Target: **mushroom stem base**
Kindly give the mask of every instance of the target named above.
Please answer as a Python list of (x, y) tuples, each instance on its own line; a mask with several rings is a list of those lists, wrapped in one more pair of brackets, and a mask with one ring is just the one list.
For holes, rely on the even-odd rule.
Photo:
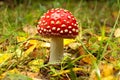
[(52, 38), (51, 41), (50, 55), (49, 63), (54, 64), (54, 63), (58, 63), (62, 60), (63, 56), (63, 38)]

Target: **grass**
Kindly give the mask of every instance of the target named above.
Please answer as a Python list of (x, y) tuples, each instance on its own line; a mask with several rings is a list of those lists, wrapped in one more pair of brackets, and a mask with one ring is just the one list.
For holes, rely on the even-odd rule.
[[(14, 73), (15, 71), (15, 67), (19, 73), (24, 73), (24, 71), (29, 73), (32, 72), (32, 74), (38, 73), (42, 75), (43, 77), (50, 78), (50, 80), (64, 79), (73, 80), (88, 80), (89, 78), (92, 80), (101, 80), (105, 78), (109, 80), (116, 80), (119, 76), (120, 65), (119, 64), (120, 49), (119, 48), (120, 42), (119, 38), (115, 37), (114, 34), (115, 30), (120, 26), (119, 20), (120, 12), (120, 4), (119, 0), (115, 0), (97, 1), (98, 0), (92, 1), (88, 1), (80, 0), (82, 1), (74, 0), (76, 1), (68, 0), (64, 0), (57, 1), (59, 0), (47, 1), (37, 1), (35, 2), (31, 0), (30, 1), (26, 1), (22, 3), (8, 4), (1, 2), (0, 7), (0, 48), (0, 74), (1, 74), (0, 78), (6, 77), (6, 76), (2, 74), (9, 73), (12, 69)], [(69, 47), (70, 42), (65, 48), (66, 53), (68, 54), (60, 65), (54, 65), (46, 64), (48, 60), (49, 56), (49, 47), (44, 47), (37, 44), (44, 44), (48, 42), (49, 44), (49, 39), (45, 39), (41, 37), (34, 31), (30, 31), (30, 29), (35, 29), (37, 21), (42, 14), (45, 12), (49, 9), (54, 8), (58, 8), (56, 7), (61, 7), (70, 10), (77, 19), (79, 23), (80, 33), (76, 38), (74, 43), (79, 43), (80, 45), (74, 51), (73, 49)], [(104, 67), (100, 67), (104, 65), (109, 66), (107, 65), (112, 64), (113, 69), (115, 69), (115, 71), (110, 71), (112, 70), (108, 68), (108, 73), (104, 72), (105, 71)], [(28, 62), (34, 61), (35, 59), (35, 63), (33, 62), (32, 66), (27, 64), (31, 64)], [(12, 54), (11, 56), (7, 55), (7, 58), (4, 54), (8, 53), (6, 54)], [(22, 39), (22, 41), (18, 41), (17, 37)], [(6, 57), (5, 61), (2, 57)], [(14, 78), (8, 77), (12, 80)], [(97, 74), (96, 76), (94, 72), (98, 73)], [(24, 56), (23, 53), (27, 53)], [(102, 73), (101, 71), (102, 69), (104, 71)], [(109, 76), (113, 78), (109, 79)], [(29, 30), (29, 31), (26, 31), (26, 29)], [(15, 7), (12, 6), (15, 5)], [(76, 55), (73, 54), (78, 54)]]

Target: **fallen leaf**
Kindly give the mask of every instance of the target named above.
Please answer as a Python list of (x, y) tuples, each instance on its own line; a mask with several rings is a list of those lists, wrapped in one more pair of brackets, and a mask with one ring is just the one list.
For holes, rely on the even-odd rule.
[(79, 48), (79, 56), (83, 55), (87, 53), (83, 47), (84, 46), (79, 46), (78, 50)]
[(19, 37), (18, 35), (17, 40), (17, 42), (22, 42), (28, 39), (25, 38), (27, 37)]
[(76, 50), (80, 45), (81, 47), (81, 44), (76, 42), (77, 43), (73, 42), (75, 43), (69, 43), (69, 45), (68, 45), (71, 49)]
[(33, 36), (37, 34), (37, 30), (36, 27), (34, 27), (30, 25), (26, 25), (24, 26), (23, 27), (23, 31), (27, 33), (31, 36)]
[[(109, 63), (102, 62), (98, 65), (99, 67), (100, 72), (101, 80), (116, 80), (114, 74), (115, 73), (114, 70), (114, 66), (113, 65)], [(89, 80), (98, 80), (96, 73), (96, 71), (94, 69), (91, 73), (90, 78)]]
[(103, 80), (118, 80), (114, 77), (116, 76), (111, 75), (103, 78), (101, 79)]
[(6, 61), (11, 58), (13, 54), (11, 53), (6, 53), (4, 54), (0, 54), (0, 66)]
[(75, 39), (64, 39), (64, 45), (67, 45), (71, 43), (75, 42)]
[[(31, 52), (33, 52), (33, 51), (38, 46), (39, 42), (38, 40), (28, 40), (25, 44), (24, 46), (28, 48), (26, 49), (27, 50), (22, 53), (22, 56), (21, 59), (23, 59), (28, 56)], [(28, 47), (27, 46), (28, 46)]]
[(116, 37), (120, 37), (120, 28), (117, 28), (114, 33), (115, 38)]
[[(70, 73), (71, 70), (70, 69), (68, 70), (62, 70), (57, 73), (53, 74), (52, 76), (62, 75), (65, 74)], [(85, 69), (81, 68), (74, 68), (72, 69), (74, 72), (81, 71), (87, 71)]]
[(88, 64), (92, 65), (94, 63), (92, 62), (96, 60), (96, 58), (92, 55), (88, 54), (88, 55), (84, 57), (80, 60), (80, 64)]
[(101, 74), (102, 77), (106, 77), (112, 75), (114, 73), (113, 68), (114, 68), (112, 64), (102, 63), (99, 65), (99, 67)]
[(113, 13), (112, 11), (112, 16), (115, 18), (117, 18), (118, 14), (118, 11), (114, 11)]
[(35, 59), (37, 60), (32, 60), (32, 61), (28, 63), (28, 65), (30, 68), (32, 72), (39, 72), (39, 68), (44, 64), (44, 60), (42, 59)]
[(97, 35), (98, 41), (105, 40), (109, 37), (106, 37), (98, 36)]

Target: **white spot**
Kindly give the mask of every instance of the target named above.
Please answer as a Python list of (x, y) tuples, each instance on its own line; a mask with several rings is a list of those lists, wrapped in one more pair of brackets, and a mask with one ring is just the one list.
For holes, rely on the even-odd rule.
[(57, 31), (60, 31), (60, 28), (57, 28)]
[(59, 13), (60, 11), (61, 10), (56, 11)]
[(69, 31), (70, 35), (72, 32), (73, 31)]
[(43, 32), (41, 31), (40, 29), (39, 33)]
[(43, 24), (46, 25), (47, 25), (47, 21), (46, 23)]
[(37, 30), (41, 29), (40, 28), (38, 24), (37, 26)]
[(61, 27), (66, 27), (66, 25), (64, 24), (62, 24)]
[(49, 13), (49, 11), (46, 12)]
[(74, 23), (71, 24), (74, 25)]
[(38, 24), (41, 24), (41, 21), (39, 21)]
[(56, 27), (53, 27), (52, 30), (56, 30)]
[(68, 20), (69, 19), (72, 17), (68, 16)]
[(63, 21), (66, 22), (66, 20)]
[(42, 21), (45, 22), (45, 20)]
[(50, 28), (50, 26), (47, 26), (47, 28)]
[(51, 20), (51, 24), (54, 24), (56, 22), (52, 21)]
[(71, 27), (73, 26), (68, 26), (69, 29), (73, 28)]
[(65, 29), (64, 32), (67, 33), (68, 31), (68, 29)]
[(51, 14), (52, 17), (54, 17), (54, 14)]
[(75, 23), (78, 25), (78, 22)]
[(37, 24), (37, 27), (39, 27), (39, 24)]
[(63, 33), (63, 30), (61, 30), (60, 33)]
[(63, 10), (61, 7), (60, 10)]
[(54, 10), (51, 10), (51, 12), (54, 12)]
[(41, 18), (44, 18), (46, 16), (41, 16)]
[(46, 18), (49, 18), (51, 16), (46, 16)]
[(67, 23), (70, 23), (68, 20)]
[(51, 12), (54, 12), (54, 9), (51, 9)]
[(52, 13), (54, 14), (51, 14), (51, 18), (55, 19), (56, 20), (60, 18), (60, 14), (56, 13)]
[(74, 24), (74, 26), (77, 26), (77, 24)]
[(40, 29), (43, 30), (43, 28)]
[(45, 32), (48, 30), (44, 29), (44, 33)]
[(59, 8), (54, 9), (57, 10), (59, 10)]
[(50, 32), (51, 32), (51, 28), (50, 30), (47, 31)]
[(78, 28), (77, 30), (76, 28), (76, 32), (79, 32)]
[(56, 24), (60, 24), (60, 21), (57, 21)]
[(72, 20), (75, 20), (75, 18), (72, 18)]
[(68, 10), (63, 10), (66, 12), (68, 12)]
[(77, 29), (73, 28), (72, 31), (75, 32), (76, 30)]
[(70, 14), (72, 15), (71, 11)]

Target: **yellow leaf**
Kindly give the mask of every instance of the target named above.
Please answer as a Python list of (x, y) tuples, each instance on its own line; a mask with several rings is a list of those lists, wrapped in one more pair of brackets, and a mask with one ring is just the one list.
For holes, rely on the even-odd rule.
[(98, 36), (97, 35), (98, 41), (105, 40), (109, 37), (106, 37)]
[(33, 44), (38, 44), (39, 41), (37, 40), (29, 40), (28, 43)]
[(43, 59), (35, 59), (37, 60), (33, 60), (27, 64), (31, 66), (32, 64), (32, 66), (35, 65), (33, 66), (38, 65), (40, 66), (43, 65), (44, 61)]
[[(114, 69), (114, 65), (109, 63), (101, 62), (99, 65), (100, 74), (101, 78), (101, 80), (116, 80), (114, 76), (115, 72)], [(90, 80), (99, 80), (97, 78), (96, 71), (94, 69), (91, 73), (90, 78)]]
[(14, 69), (8, 71), (5, 73), (21, 73), (17, 70), (19, 69), (14, 68)]
[(95, 61), (96, 61), (96, 57), (95, 57), (92, 55), (88, 54), (88, 55), (84, 57), (79, 61), (82, 62), (92, 65), (94, 60)]
[(23, 57), (26, 57), (35, 49), (36, 45), (34, 45), (32, 46), (24, 52), (23, 53)]
[(75, 39), (64, 39), (64, 45), (67, 45), (71, 43), (75, 42)]
[(101, 28), (101, 36), (95, 36), (97, 37), (99, 41), (106, 40), (107, 38), (105, 35), (105, 34), (107, 30), (107, 26), (103, 25), (104, 26), (101, 26), (100, 30)]
[(38, 59), (36, 60), (32, 60), (32, 61), (28, 63), (28, 65), (33, 72), (39, 72), (40, 65), (41, 67), (44, 63), (44, 60), (42, 59)]
[(12, 54), (11, 53), (7, 54), (9, 53), (4, 53), (6, 54), (1, 54), (0, 57), (0, 65), (12, 57)]
[(26, 47), (27, 45), (27, 44), (31, 44), (31, 45), (26, 51), (22, 53), (23, 55), (24, 56), (20, 59), (22, 59), (26, 57), (32, 52), (33, 52), (33, 51), (37, 46), (39, 44), (38, 40), (29, 40), (28, 42), (27, 40)]
[(19, 37), (18, 35), (17, 40), (17, 42), (22, 42), (26, 40), (26, 38), (24, 37)]
[(101, 79), (103, 80), (118, 80), (114, 77), (116, 76), (111, 75), (103, 78)]
[(109, 76), (114, 73), (113, 67), (114, 68), (112, 64), (107, 64), (103, 63), (98, 67), (100, 67), (101, 75), (102, 77), (106, 77)]
[[(53, 76), (55, 76), (65, 74), (69, 73), (71, 70), (63, 70), (59, 71), (59, 72), (52, 75)], [(80, 71), (86, 71), (82, 68), (73, 68), (72, 70), (75, 72)]]

